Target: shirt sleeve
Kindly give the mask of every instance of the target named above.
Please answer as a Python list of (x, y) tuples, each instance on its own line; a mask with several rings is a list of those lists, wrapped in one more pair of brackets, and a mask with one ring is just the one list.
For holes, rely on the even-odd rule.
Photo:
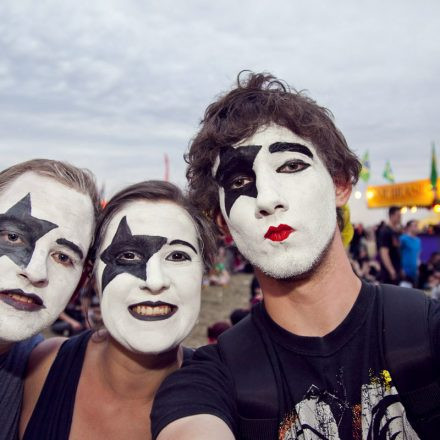
[(430, 300), (429, 317), (429, 327), (431, 335), (431, 341), (434, 360), (436, 370), (440, 372), (440, 301), (435, 299)]
[(184, 417), (201, 414), (210, 414), (218, 417), (226, 423), (234, 434), (236, 433), (236, 403), (233, 382), (228, 369), (222, 362), (216, 345), (209, 345), (196, 350), (192, 359), (185, 361), (181, 368), (167, 377), (160, 387), (155, 397), (151, 413), (152, 439), (156, 439), (162, 429), (173, 421)]

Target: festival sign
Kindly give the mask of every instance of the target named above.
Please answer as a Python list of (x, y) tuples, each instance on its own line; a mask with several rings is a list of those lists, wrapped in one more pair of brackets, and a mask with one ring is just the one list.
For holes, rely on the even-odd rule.
[[(431, 207), (434, 202), (434, 193), (430, 179), (424, 179), (415, 181), (401, 183), (376, 186), (368, 186), (366, 195), (368, 208), (382, 208), (392, 206), (408, 206)], [(440, 188), (440, 179), (437, 179), (437, 188)]]

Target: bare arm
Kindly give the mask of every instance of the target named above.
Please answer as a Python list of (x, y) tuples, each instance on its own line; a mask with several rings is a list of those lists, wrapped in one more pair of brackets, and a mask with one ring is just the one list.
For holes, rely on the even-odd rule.
[(218, 417), (206, 414), (197, 415), (186, 417), (174, 421), (168, 425), (162, 430), (156, 440), (204, 440), (208, 439), (213, 440), (234, 440), (235, 437), (226, 423)]
[(386, 269), (390, 275), (391, 279), (395, 279), (397, 274), (392, 264), (389, 254), (389, 249), (386, 247), (380, 247), (379, 252), (381, 260), (383, 263)]

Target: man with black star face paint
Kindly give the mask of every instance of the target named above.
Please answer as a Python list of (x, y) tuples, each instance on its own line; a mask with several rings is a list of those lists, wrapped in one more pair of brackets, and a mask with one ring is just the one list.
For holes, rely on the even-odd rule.
[[(244, 78), (239, 76), (237, 87), (214, 102), (206, 110), (200, 130), (192, 142), (187, 156), (189, 188), (192, 198), (223, 232), (231, 234), (239, 250), (253, 266), (263, 294), (263, 302), (254, 307), (250, 315), (220, 337), (218, 345), (199, 348), (190, 362), (165, 380), (157, 394), (152, 413), (153, 437), (160, 440), (229, 439), (333, 439), (418, 438), (408, 418), (382, 352), (382, 322), (385, 288), (361, 282), (353, 272), (341, 238), (343, 223), (342, 208), (347, 202), (360, 170), (360, 163), (333, 122), (330, 113), (303, 94), (289, 89), (285, 84), (268, 74), (250, 74)], [(435, 336), (440, 329), (440, 307), (429, 302), (430, 341), (436, 366), (440, 368), (440, 344)], [(426, 301), (419, 293), (411, 292), (412, 297)]]
[(48, 160), (38, 159), (15, 165), (0, 173), (0, 387), (0, 426), (0, 439), (12, 439), (16, 434), (23, 387), (22, 382), (30, 351), (41, 339), (38, 333), (53, 323), (64, 309), (78, 284), (83, 271), (83, 267), (93, 235), (98, 201), (97, 190), (93, 176), (86, 170), (82, 170), (65, 163)]

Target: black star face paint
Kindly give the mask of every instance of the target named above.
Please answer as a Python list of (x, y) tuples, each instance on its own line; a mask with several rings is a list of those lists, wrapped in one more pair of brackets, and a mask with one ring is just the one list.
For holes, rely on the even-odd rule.
[(97, 262), (96, 272), (98, 281), (97, 289), (101, 297), (101, 308), (103, 320), (108, 331), (118, 342), (129, 350), (145, 353), (159, 353), (170, 349), (180, 343), (188, 334), (196, 321), (200, 306), (201, 283), (203, 268), (196, 230), (192, 219), (184, 209), (174, 203), (162, 201), (157, 202), (140, 200), (127, 204), (110, 220), (101, 245), (102, 252)]
[(331, 176), (316, 151), (314, 145), (283, 127), (273, 124), (256, 131), (254, 135), (234, 146), (221, 151), (214, 167), (213, 172), (219, 187), (219, 197), (222, 214), (239, 250), (251, 263), (270, 276), (281, 279), (302, 276), (312, 270), (320, 261), (333, 237), (336, 227), (336, 209), (335, 190)]
[(225, 210), (228, 217), (232, 206), (240, 196), (256, 197), (257, 193), (255, 173), (253, 169), (253, 165), (256, 157), (262, 146), (252, 145), (238, 148), (226, 147), (220, 151), (220, 162), (215, 177), (219, 185), (224, 188), (225, 198)]
[(147, 264), (152, 255), (158, 252), (164, 245), (167, 241), (166, 237), (143, 235), (132, 235), (131, 231), (127, 223), (126, 217), (122, 217), (115, 235), (109, 247), (102, 253), (100, 258), (106, 265), (102, 277), (102, 291), (104, 291), (106, 286), (110, 282), (118, 275), (124, 273), (128, 273), (142, 280), (146, 280), (147, 275), (146, 270)]
[(36, 241), (51, 230), (59, 226), (48, 221), (36, 218), (31, 215), (31, 198), (29, 192), (24, 198), (19, 201), (4, 213), (0, 215), (0, 257), (5, 255), (19, 266), (26, 267), (30, 261), (35, 248)]
[(25, 339), (39, 332), (54, 322), (66, 306), (80, 279), (85, 256), (89, 248), (94, 227), (94, 216), (92, 203), (89, 196), (72, 189), (54, 179), (36, 174), (32, 172), (27, 172), (13, 180), (0, 192), (0, 340), (17, 341)]

